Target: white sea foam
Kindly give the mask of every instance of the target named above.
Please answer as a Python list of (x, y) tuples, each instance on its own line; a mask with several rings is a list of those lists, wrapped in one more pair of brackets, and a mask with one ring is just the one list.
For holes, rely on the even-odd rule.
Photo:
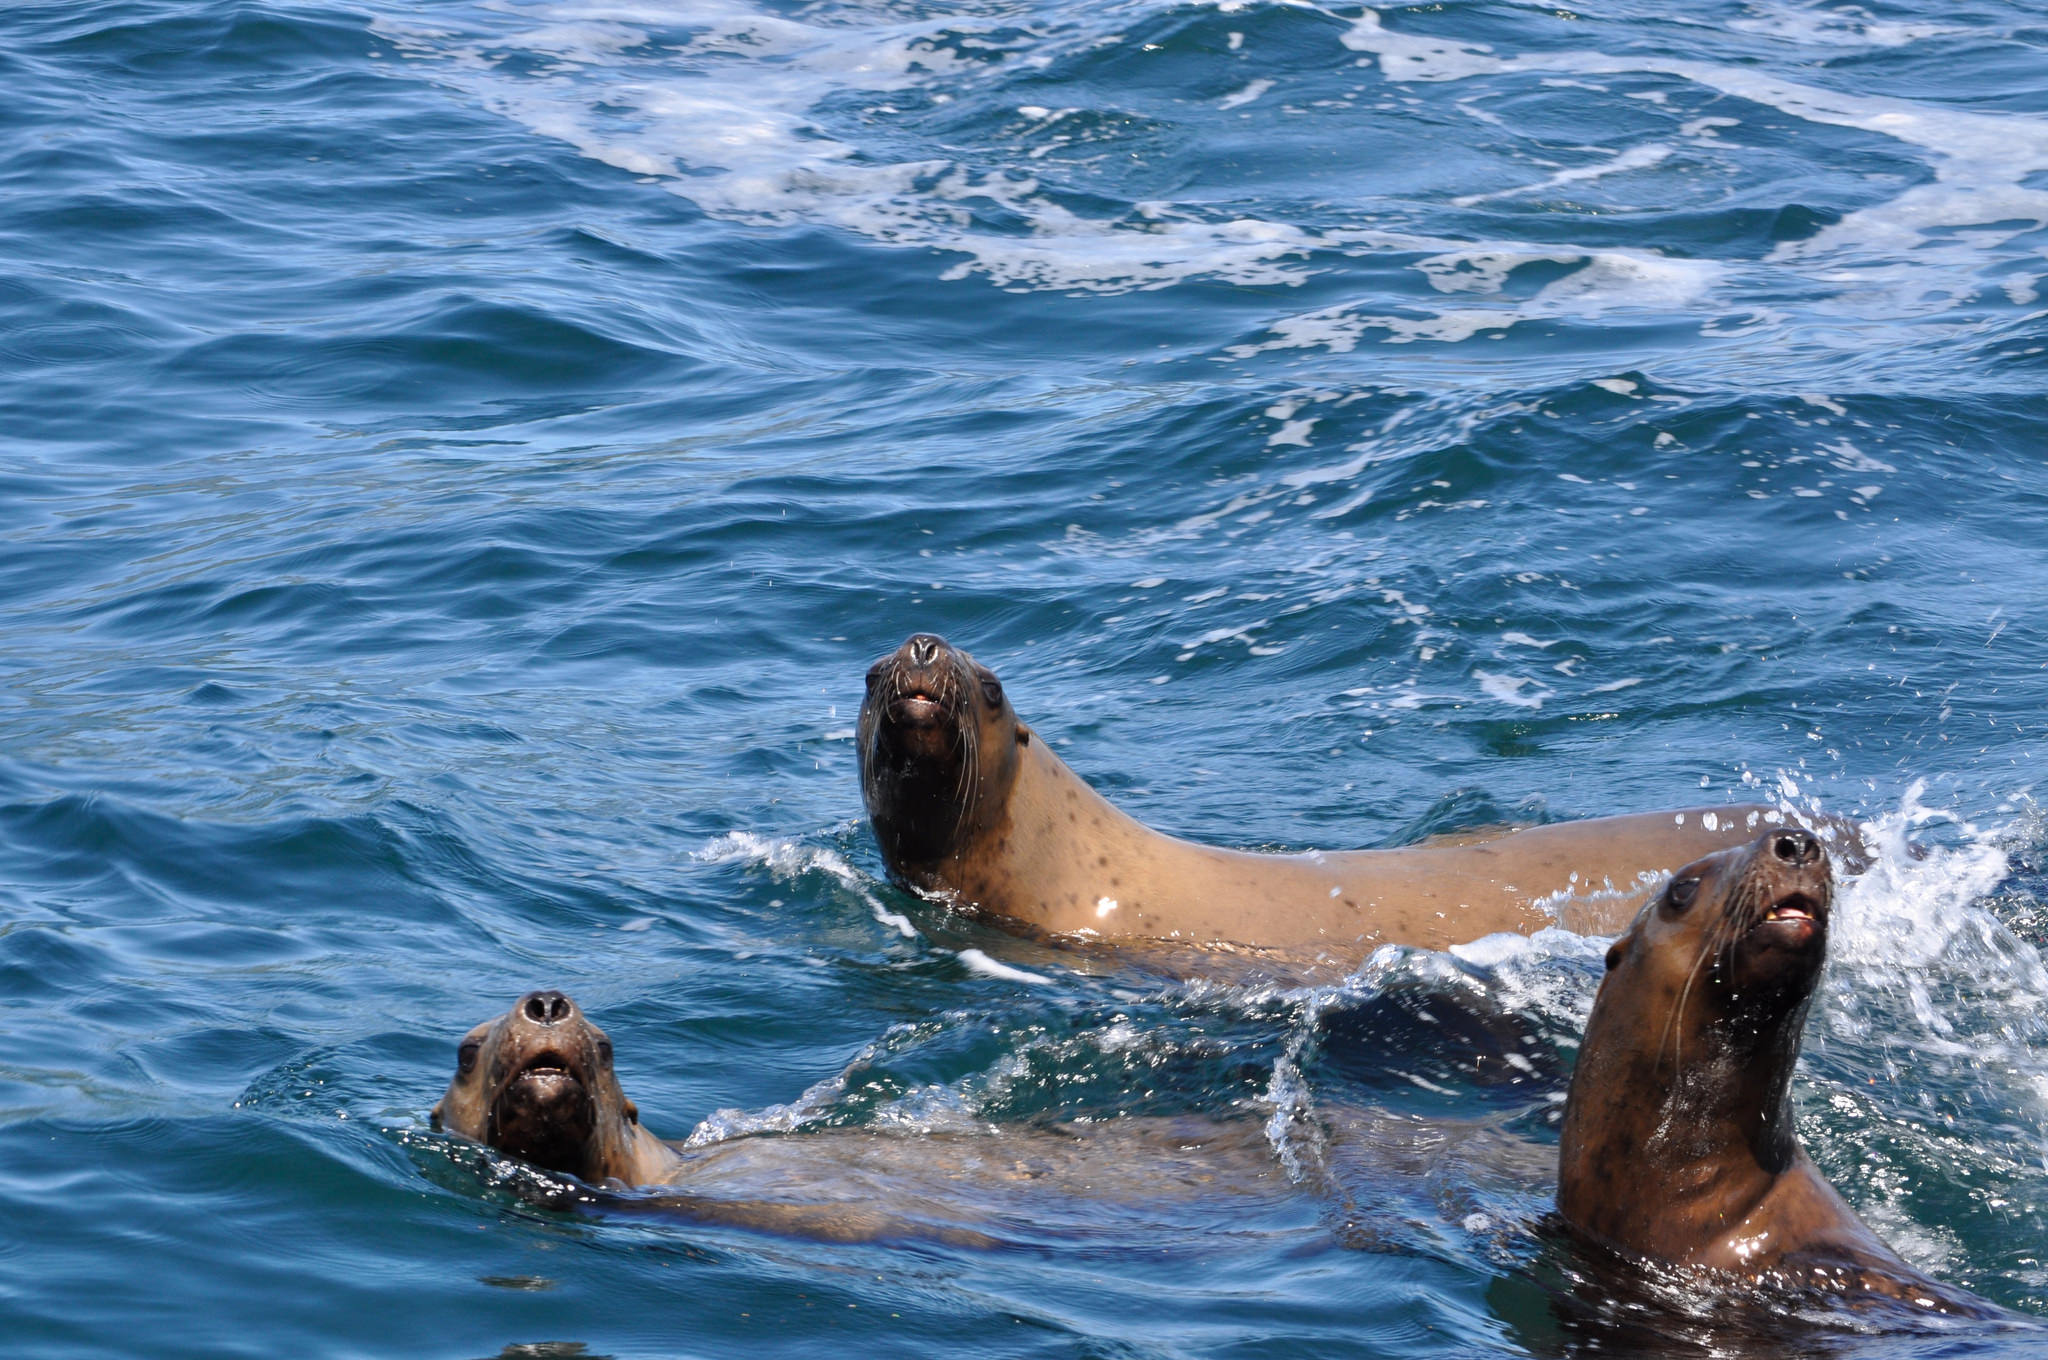
[(833, 850), (744, 831), (728, 832), (692, 854), (693, 859), (707, 863), (749, 862), (759, 864), (782, 878), (795, 878), (810, 872), (824, 873), (866, 903), (876, 920), (908, 939), (920, 939), (920, 933), (908, 918), (889, 909), (872, 890), (871, 881)]
[[(1320, 243), (1317, 235), (1290, 224), (1246, 217), (1219, 222), (1170, 204), (1150, 204), (1134, 222), (1081, 217), (1044, 194), (1035, 176), (1016, 165), (974, 166), (943, 152), (908, 160), (835, 133), (815, 111), (828, 99), (917, 89), (940, 99), (998, 77), (958, 51), (1013, 52), (1022, 68), (1043, 65), (1066, 43), (1090, 44), (1089, 35), (1045, 36), (1023, 49), (1007, 18), (837, 10), (829, 23), (776, 15), (739, 0), (698, 0), (685, 10), (605, 0), (490, 5), (496, 30), (461, 33), (392, 16), (375, 20), (373, 30), (485, 106), (602, 162), (661, 181), (712, 214), (763, 223), (835, 226), (879, 242), (962, 253), (946, 277), (980, 274), (1005, 287), (1098, 290), (1160, 288), (1199, 274), (1249, 284), (1297, 283), (1302, 274), (1287, 262)], [(1027, 237), (976, 228), (975, 212), (993, 208), (1031, 223)], [(1261, 77), (1222, 101), (1226, 108), (1254, 101), (1274, 83)], [(1042, 128), (1075, 111), (1030, 106), (1017, 110)]]
[[(1966, 825), (1963, 844), (1929, 850), (1923, 860), (1905, 852), (1908, 831), (1946, 817), (1924, 806), (1925, 784), (1917, 780), (1905, 794), (1900, 811), (1876, 823), (1872, 831), (1883, 852), (1870, 871), (1846, 883), (1837, 919), (1831, 930), (1831, 957), (1842, 966), (1860, 970), (1922, 970), (1939, 961), (1963, 935), (1978, 938), (2003, 930), (1978, 903), (2008, 875), (2008, 858), (1994, 838)], [(2035, 959), (2039, 994), (2048, 1001), (2048, 974)]]
[[(1886, 201), (1852, 212), (1808, 239), (1782, 244), (1769, 259), (1778, 265), (1815, 268), (1808, 276), (1837, 294), (1877, 291), (1886, 305), (1924, 314), (1950, 309), (1977, 293), (1990, 252), (2048, 224), (2048, 192), (2028, 182), (2048, 169), (2048, 119), (2020, 114), (1959, 109), (1924, 101), (1844, 92), (1788, 79), (1764, 69), (1646, 53), (1619, 55), (1576, 49), (1503, 55), (1488, 47), (1391, 31), (1369, 10), (1342, 36), (1344, 46), (1368, 54), (1391, 80), (1441, 82), (1512, 75), (1663, 75), (1774, 109), (1802, 120), (1872, 133), (1927, 153), (1933, 183), (1913, 185)], [(1903, 44), (1940, 31), (1800, 12), (1761, 20), (1783, 36), (1822, 40), (1849, 34), (1879, 45)], [(1617, 153), (1651, 163), (1657, 142)]]
[(1226, 110), (1236, 108), (1254, 102), (1270, 90), (1274, 84), (1274, 80), (1261, 78), (1250, 82), (1240, 89), (1218, 101), (1218, 108)]
[[(1318, 348), (1344, 354), (1374, 335), (1381, 343), (1402, 344), (1426, 341), (1453, 345), (1483, 334), (1504, 332), (1524, 322), (1551, 319), (1591, 320), (1632, 311), (1663, 312), (1695, 304), (1710, 294), (1727, 273), (1726, 266), (1711, 260), (1680, 260), (1638, 250), (1610, 249), (1579, 252), (1497, 243), (1484, 248), (1451, 250), (1431, 255), (1414, 266), (1438, 293), (1482, 295), (1495, 305), (1444, 309), (1417, 316), (1390, 314), (1363, 303), (1337, 304), (1269, 322), (1264, 340), (1230, 346), (1226, 352), (1240, 359), (1271, 351)], [(1542, 263), (1577, 266), (1524, 300), (1508, 299), (1504, 288), (1515, 269)]]
[[(1341, 352), (1364, 342), (1461, 344), (1536, 318), (1601, 316), (1633, 308), (1695, 311), (1712, 334), (1730, 334), (1729, 317), (1769, 310), (1727, 294), (1736, 276), (1716, 262), (1566, 245), (1416, 240), (1375, 228), (1220, 215), (1207, 200), (1136, 202), (1128, 212), (1091, 215), (1069, 206), (1038, 178), (1038, 159), (1095, 109), (1017, 102), (1005, 81), (1124, 39), (1156, 18), (1163, 5), (1040, 11), (1028, 26), (1009, 13), (920, 13), (895, 8), (770, 11), (746, 0), (697, 0), (683, 8), (625, 0), (498, 0), (473, 8), (378, 17), (372, 31), (469, 98), (594, 159), (660, 182), (715, 215), (764, 224), (835, 227), (881, 243), (957, 255), (939, 267), (947, 277), (982, 276), (1005, 288), (1109, 291), (1162, 288), (1200, 277), (1258, 286), (1302, 282), (1319, 252), (1437, 251), (1417, 266), (1437, 289), (1471, 298), (1471, 305), (1431, 309), (1366, 298), (1279, 318), (1235, 356), (1315, 346)], [(1508, 50), (1415, 32), (1416, 17), (1346, 16), (1299, 2), (1330, 17), (1337, 41), (1398, 83), (1522, 80), (1601, 91), (1612, 77), (1663, 76), (1801, 119), (1879, 135), (1922, 156), (1931, 175), (1773, 252), (1766, 264), (1802, 275), (1800, 292), (1925, 315), (1955, 307), (1989, 288), (2024, 306), (2038, 300), (2039, 257), (2013, 243), (2048, 222), (2048, 118), (1834, 90), (1787, 78), (1765, 65), (1709, 61), (1651, 51)], [(1460, 205), (1539, 195), (1624, 175), (1664, 175), (1680, 144), (1723, 158), (1744, 154), (1715, 135), (1739, 120), (1716, 115), (1677, 122), (1583, 164), (1548, 168), (1530, 183), (1465, 193)], [(1823, 56), (1849, 47), (1902, 47), (1952, 30), (1880, 20), (1860, 10), (1762, 6), (1733, 24)], [(1022, 121), (975, 152), (897, 124), (896, 96), (923, 104), (987, 98)], [(1261, 117), (1287, 72), (1251, 64), (1214, 104), (1235, 119)], [(1530, 298), (1502, 291), (1514, 267), (1548, 260), (1571, 269)], [(1464, 100), (1467, 113), (1494, 116), (1477, 100)]]
[(695, 1147), (753, 1134), (790, 1132), (804, 1127), (829, 1114), (852, 1085), (854, 1077), (879, 1060), (961, 1019), (957, 1013), (947, 1013), (914, 1023), (897, 1023), (860, 1049), (838, 1072), (809, 1086), (792, 1102), (772, 1104), (755, 1112), (723, 1107), (706, 1116), (685, 1140), (685, 1146)]
[[(889, 908), (874, 890), (872, 881), (832, 849), (736, 830), (717, 838), (693, 853), (692, 858), (701, 863), (750, 863), (762, 866), (780, 878), (793, 879), (816, 872), (828, 877), (866, 904), (877, 921), (907, 939), (922, 940), (922, 934), (908, 917)], [(995, 960), (980, 949), (970, 947), (951, 951), (969, 970), (987, 976), (1036, 985), (1052, 985), (1052, 978)]]
[(1929, 23), (1908, 23), (1880, 20), (1859, 6), (1832, 8), (1799, 5), (1790, 7), (1753, 9), (1750, 13), (1727, 21), (1729, 29), (1793, 41), (1801, 44), (1842, 48), (1899, 47), (1931, 37), (1967, 32), (1960, 28)]
[(794, 1101), (771, 1105), (759, 1111), (746, 1111), (731, 1107), (715, 1110), (701, 1120), (683, 1142), (684, 1146), (694, 1148), (749, 1134), (791, 1132), (814, 1121), (826, 1113), (845, 1089), (847, 1074), (870, 1059), (876, 1046), (871, 1046), (836, 1076), (813, 1084)]
[(1472, 206), (1492, 199), (1543, 193), (1570, 185), (1657, 166), (1670, 157), (1674, 148), (1664, 143), (1649, 143), (1617, 152), (1607, 161), (1560, 170), (1538, 183), (1521, 188), (1458, 197), (1451, 201), (1458, 206)]
[(1528, 677), (1502, 674), (1476, 669), (1471, 674), (1479, 683), (1481, 690), (1493, 699), (1515, 707), (1540, 709), (1546, 699), (1554, 693)]
[(973, 971), (991, 977), (1037, 985), (1052, 985), (1053, 980), (1043, 975), (1001, 963), (977, 948), (965, 948), (957, 951), (957, 957)]

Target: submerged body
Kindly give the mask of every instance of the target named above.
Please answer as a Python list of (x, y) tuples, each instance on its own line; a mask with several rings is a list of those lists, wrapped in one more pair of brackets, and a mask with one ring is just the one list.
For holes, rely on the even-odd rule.
[(1263, 1211), (1277, 1228), (1311, 1229), (1317, 1219), (1273, 1157), (1260, 1120), (1142, 1118), (1087, 1124), (936, 1133), (830, 1129), (793, 1136), (740, 1137), (696, 1148), (667, 1142), (647, 1131), (617, 1081), (610, 1042), (565, 994), (544, 990), (521, 997), (506, 1015), (478, 1026), (460, 1041), (456, 1074), (432, 1114), (436, 1126), (594, 1187), (648, 1192), (621, 1199), (617, 1207), (669, 1212), (697, 1220), (837, 1242), (920, 1238), (971, 1247), (1050, 1242), (1099, 1231), (1243, 1227), (1240, 1214)]
[[(1499, 931), (1526, 933), (1554, 925), (1601, 934), (1621, 928), (1671, 869), (1704, 853), (1745, 842), (1789, 815), (1765, 805), (1701, 808), (1545, 825), (1457, 842), (1378, 850), (1269, 854), (1209, 847), (1157, 832), (1121, 812), (1084, 782), (1017, 718), (994, 674), (936, 636), (916, 635), (871, 669), (857, 737), (864, 796), (885, 863), (896, 880), (917, 891), (942, 895), (1027, 932), (1057, 936), (1243, 946), (1347, 969), (1381, 943), (1441, 948)], [(1860, 864), (1863, 850), (1851, 827), (1824, 828)]]
[(1797, 1139), (1789, 1089), (1805, 1021), (1824, 959), (1834, 883), (1820, 843), (1803, 830), (1784, 829), (1683, 867), (1610, 950), (1569, 1091), (1560, 1143), (1558, 1209), (1567, 1223), (1605, 1247), (1721, 1279), (1784, 1290), (1899, 1302), (1916, 1311), (1989, 1316), (1991, 1305), (1925, 1277), (1889, 1249), (1852, 1211), (1810, 1161)]

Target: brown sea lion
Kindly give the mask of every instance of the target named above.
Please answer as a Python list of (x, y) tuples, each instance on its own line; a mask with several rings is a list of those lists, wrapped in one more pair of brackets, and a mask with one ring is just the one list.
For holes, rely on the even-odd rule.
[(458, 1046), (456, 1072), (432, 1116), (435, 1126), (599, 1189), (643, 1191), (616, 1201), (616, 1208), (672, 1213), (689, 1219), (830, 1241), (916, 1238), (975, 1248), (1119, 1231), (1173, 1232), (1259, 1207), (1286, 1220), (1303, 1219), (1296, 1189), (1272, 1156), (1261, 1121), (1158, 1118), (932, 1133), (836, 1128), (785, 1136), (743, 1136), (695, 1147), (665, 1142), (643, 1128), (615, 1073), (611, 1042), (569, 997), (557, 991), (535, 991), (520, 998), (505, 1015), (471, 1029)]
[[(1318, 967), (1350, 970), (1376, 946), (1388, 942), (1439, 949), (1501, 930), (1528, 933), (1554, 924), (1592, 932), (1619, 930), (1671, 868), (1710, 851), (1749, 840), (1759, 827), (1789, 820), (1777, 807), (1740, 805), (1547, 824), (1487, 837), (1391, 849), (1271, 855), (1208, 847), (1156, 832), (1121, 812), (1081, 780), (1017, 717), (996, 675), (935, 635), (918, 634), (870, 668), (856, 736), (865, 803), (888, 871), (898, 881), (1037, 935), (1245, 946)], [(1822, 831), (1860, 865), (1861, 837), (1846, 823), (1830, 823)]]
[(1824, 960), (1834, 885), (1828, 857), (1815, 837), (1799, 828), (1779, 828), (1746, 845), (1710, 855), (1682, 868), (1611, 947), (1570, 1086), (1560, 1143), (1558, 1209), (1569, 1224), (1604, 1247), (1720, 1278), (1782, 1290), (1893, 1300), (1927, 1312), (1991, 1316), (1991, 1305), (1925, 1277), (1891, 1251), (1824, 1180), (1798, 1142), (1789, 1090), (1805, 1021)]

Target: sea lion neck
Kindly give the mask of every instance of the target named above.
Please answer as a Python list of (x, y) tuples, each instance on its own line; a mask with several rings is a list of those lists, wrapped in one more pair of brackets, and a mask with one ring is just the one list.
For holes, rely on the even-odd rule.
[(1789, 1093), (1812, 995), (1810, 991), (1790, 1006), (1771, 1005), (1740, 1009), (1704, 1020), (1684, 1041), (1661, 1049), (1637, 1076), (1638, 1088), (1660, 1112), (1659, 1128), (1685, 1127), (1696, 1144), (1727, 1148), (1730, 1159), (1753, 1163), (1762, 1173), (1776, 1175), (1791, 1166), (1798, 1149)]
[(1790, 1108), (1790, 1079), (1797, 1050), (1768, 1050), (1709, 1032), (1688, 1036), (1682, 1050), (1657, 1053), (1626, 1013), (1615, 1007), (1588, 1024), (1569, 1094), (1560, 1145), (1558, 1204), (1568, 1221), (1610, 1245), (1673, 1259), (1685, 1259), (1688, 1245), (1705, 1244), (1747, 1215), (1801, 1156)]

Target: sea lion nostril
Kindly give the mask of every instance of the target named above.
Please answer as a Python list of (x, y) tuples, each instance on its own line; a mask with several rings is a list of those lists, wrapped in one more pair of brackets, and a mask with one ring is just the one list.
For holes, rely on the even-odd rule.
[(1814, 836), (1802, 830), (1788, 830), (1779, 833), (1772, 841), (1773, 852), (1782, 861), (1797, 866), (1802, 866), (1813, 862), (1819, 854), (1819, 844)]
[(555, 1024), (567, 1018), (572, 1005), (566, 995), (557, 991), (543, 991), (529, 994), (522, 1003), (522, 1010), (528, 1019), (541, 1024)]
[(915, 665), (928, 666), (936, 659), (940, 647), (944, 645), (942, 640), (934, 635), (926, 634), (917, 634), (910, 639), (908, 645), (910, 658)]

